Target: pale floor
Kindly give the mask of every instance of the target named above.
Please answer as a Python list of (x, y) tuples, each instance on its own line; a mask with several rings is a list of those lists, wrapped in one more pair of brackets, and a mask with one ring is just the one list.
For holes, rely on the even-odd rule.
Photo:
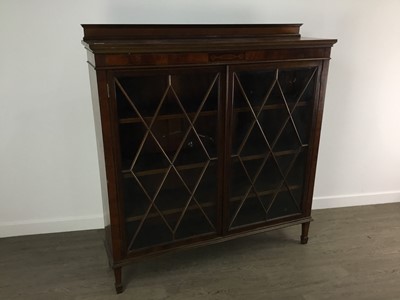
[(115, 294), (113, 286), (113, 275), (107, 264), (102, 241), (102, 231), (98, 230), (0, 239), (0, 299), (138, 299), (142, 300), (153, 299), (189, 300), (206, 299), (295, 299), (310, 300), (333, 299), (400, 299), (400, 203), (313, 211), (314, 222), (310, 226), (310, 239), (308, 245), (299, 245), (300, 226), (274, 231), (223, 243), (179, 252), (145, 260), (124, 269), (125, 292), (119, 296)]

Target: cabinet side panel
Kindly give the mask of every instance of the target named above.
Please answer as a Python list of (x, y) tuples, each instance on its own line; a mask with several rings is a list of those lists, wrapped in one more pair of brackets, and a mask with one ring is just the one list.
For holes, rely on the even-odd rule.
[(108, 115), (106, 73), (105, 71), (97, 71), (89, 64), (89, 69), (95, 127), (96, 134), (98, 159), (99, 163), (103, 209), (105, 228), (106, 248), (107, 246), (111, 265), (115, 262), (121, 259), (121, 238), (119, 222), (119, 211), (115, 183), (112, 148), (110, 137), (110, 127)]
[(318, 101), (313, 118), (315, 120), (312, 131), (312, 137), (310, 143), (310, 152), (308, 161), (309, 161), (307, 176), (308, 180), (305, 195), (305, 200), (303, 204), (303, 210), (306, 216), (310, 216), (311, 212), (314, 187), (316, 171), (317, 160), (319, 147), (320, 136), (322, 121), (325, 95), (329, 65), (329, 59), (322, 62), (321, 74), (319, 80), (320, 82), (318, 94)]
[(101, 119), (99, 101), (96, 71), (95, 71), (93, 67), (89, 65), (88, 67), (89, 71), (92, 100), (95, 128), (98, 161), (99, 167), (100, 178), (101, 188), (101, 194), (103, 207), (104, 225), (107, 228), (110, 224), (110, 219), (108, 199), (107, 190), (107, 183), (105, 163), (104, 156), (103, 140), (101, 128)]

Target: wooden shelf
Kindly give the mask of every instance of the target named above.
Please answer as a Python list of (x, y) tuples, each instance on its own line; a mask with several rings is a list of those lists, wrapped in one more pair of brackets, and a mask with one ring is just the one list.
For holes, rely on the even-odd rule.
[[(264, 105), (262, 109), (265, 110), (270, 110), (285, 109), (286, 107), (286, 105), (282, 103), (278, 103), (280, 104), (270, 104)], [(249, 112), (250, 110), (250, 109), (247, 105), (246, 107), (242, 107), (234, 108), (233, 111), (235, 113), (245, 112)], [(312, 104), (312, 102), (308, 101), (302, 101), (297, 104), (296, 107), (301, 107), (308, 106)], [(253, 110), (258, 111), (260, 108), (260, 106), (255, 106), (254, 105)], [(291, 104), (293, 103), (288, 103)]]
[[(168, 114), (158, 115), (157, 117), (157, 121), (162, 121), (176, 119), (180, 119), (185, 118), (185, 114), (184, 113), (180, 113), (178, 114)], [(119, 121), (120, 124), (122, 124), (141, 123), (143, 121), (138, 117), (133, 117), (129, 118), (121, 118)], [(204, 111), (200, 112), (199, 116), (214, 116), (218, 115), (216, 110), (211, 110), (213, 111)], [(143, 117), (147, 124), (149, 124), (153, 118), (153, 116), (147, 116)], [(192, 120), (196, 113), (187, 113), (188, 117), (189, 116), (190, 120)]]
[[(165, 210), (160, 210), (164, 217), (171, 215), (177, 214), (181, 214), (184, 208), (172, 208)], [(263, 191), (258, 193), (259, 196), (271, 195), (277, 192), (284, 191), (287, 189), (285, 187), (280, 189), (274, 189)], [(125, 219), (126, 222), (131, 222), (140, 221), (143, 217), (143, 215), (138, 215), (134, 216), (130, 216)], [(204, 209), (216, 206), (216, 201), (213, 202), (199, 203), (202, 209)], [(229, 199), (229, 203), (241, 201), (245, 195), (233, 197)], [(194, 202), (187, 207), (188, 211), (192, 210), (199, 209), (198, 205)], [(155, 218), (159, 217), (159, 213), (149, 213), (146, 218), (147, 219)], [(299, 189), (303, 186), (299, 185), (292, 185), (288, 187), (291, 190)], [(256, 193), (249, 193), (247, 199), (256, 197)]]
[[(160, 210), (164, 217), (165, 216), (177, 214), (181, 214), (183, 210), (183, 208), (173, 208), (175, 209), (161, 210)], [(140, 221), (143, 217), (143, 215), (139, 215), (137, 216), (131, 216), (126, 218), (125, 221), (127, 222), (131, 222)], [(208, 203), (204, 203), (200, 204), (201, 208), (203, 209), (211, 207), (216, 206), (216, 202), (206, 202)], [(159, 213), (149, 213), (146, 218), (147, 219), (155, 218), (159, 217)], [(188, 211), (190, 210), (199, 209), (198, 205), (195, 203), (189, 205), (187, 209)]]
[[(275, 189), (266, 190), (261, 192), (258, 192), (258, 196), (262, 196), (274, 194), (274, 193), (283, 191), (287, 190), (286, 187), (285, 188)], [(237, 201), (242, 200), (245, 195), (241, 195), (239, 196), (231, 197), (229, 200), (229, 202), (233, 202)], [(288, 189), (293, 190), (299, 189), (303, 186), (301, 185), (292, 185), (288, 187), (290, 188)], [(252, 192), (248, 194), (247, 197), (248, 198), (256, 197), (256, 194)]]
[[(181, 113), (177, 114), (165, 114), (157, 116), (157, 121), (163, 121), (168, 120), (185, 118), (185, 114)], [(128, 118), (121, 118), (119, 121), (120, 124), (125, 124), (140, 123), (143, 121), (138, 117), (132, 117)], [(268, 110), (285, 109), (287, 105), (283, 104), (268, 104), (263, 107), (263, 110)], [(217, 110), (207, 111), (200, 112), (199, 116), (213, 116), (217, 115)], [(247, 107), (241, 107), (233, 109), (234, 113), (249, 112), (251, 108)], [(312, 102), (304, 101), (298, 103), (296, 107), (302, 107), (306, 106), (311, 105)], [(153, 116), (145, 116), (144, 119), (148, 124), (152, 121)], [(196, 113), (188, 113), (189, 118), (192, 120), (195, 114)], [(260, 109), (260, 106), (254, 106), (253, 109), (257, 111)]]
[[(134, 173), (138, 177), (153, 175), (161, 174), (165, 173), (168, 169), (168, 167), (164, 168), (160, 168), (140, 171)], [(202, 163), (197, 163), (175, 166), (178, 171), (183, 170), (187, 170), (204, 167), (205, 162), (200, 162)], [(259, 155), (241, 156), (242, 161), (247, 161), (259, 159), (263, 159), (265, 156), (265, 154), (261, 154)], [(275, 157), (279, 157), (282, 156), (295, 154), (299, 150), (286, 150), (274, 153)], [(122, 170), (123, 178), (132, 178), (133, 176), (129, 169)], [(216, 158), (211, 158), (211, 162), (214, 162), (218, 159)], [(237, 158), (239, 155), (232, 155), (231, 158)]]
[[(152, 175), (161, 174), (165, 173), (168, 169), (167, 166), (166, 168), (162, 168), (145, 170), (136, 172), (135, 173), (136, 176), (139, 177)], [(178, 171), (183, 170), (188, 170), (197, 168), (201, 168), (205, 166), (206, 162), (203, 162), (199, 163), (188, 164), (184, 165), (176, 166), (175, 167)], [(132, 178), (133, 176), (130, 170), (122, 170), (123, 178)], [(211, 158), (211, 163), (216, 161), (218, 159), (216, 158)]]
[[(265, 158), (266, 155), (264, 154), (258, 154), (256, 155), (240, 156), (240, 157), (242, 161), (247, 161), (261, 159)], [(297, 149), (295, 150), (288, 150), (276, 152), (274, 152), (275, 157), (280, 157), (282, 156), (296, 154), (298, 150)], [(238, 158), (239, 156), (240, 155), (231, 155), (231, 158)], [(303, 145), (302, 149), (303, 148), (307, 147), (309, 145)]]

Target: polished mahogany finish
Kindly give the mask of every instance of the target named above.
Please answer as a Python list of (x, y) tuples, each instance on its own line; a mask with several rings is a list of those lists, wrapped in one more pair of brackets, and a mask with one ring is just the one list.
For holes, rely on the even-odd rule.
[(299, 32), (301, 24), (276, 24), (272, 25), (82, 25), (84, 29), (83, 44), (87, 50), (104, 198), (103, 202), (106, 232), (105, 242), (110, 262), (115, 274), (115, 286), (118, 293), (122, 292), (121, 267), (142, 257), (219, 242), (247, 235), (297, 224), (302, 224), (301, 243), (307, 243), (320, 130), (331, 47), (337, 40), (302, 38)]

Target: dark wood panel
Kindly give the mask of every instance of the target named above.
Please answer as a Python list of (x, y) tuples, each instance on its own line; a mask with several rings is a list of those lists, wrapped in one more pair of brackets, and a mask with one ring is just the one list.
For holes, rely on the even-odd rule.
[(96, 55), (95, 61), (90, 60), (98, 69), (103, 68), (128, 68), (132, 66), (145, 66), (190, 65), (213, 64), (224, 64), (228, 63), (235, 64), (246, 62), (273, 61), (310, 60), (329, 59), (329, 51), (324, 48), (306, 48), (301, 51), (297, 49), (279, 49), (257, 50), (238, 52), (206, 52), (184, 53), (177, 54), (175, 53), (134, 53), (100, 54)]
[(301, 24), (222, 24), (208, 25), (204, 24), (184, 25), (128, 25), (116, 24), (112, 25), (96, 24), (83, 24), (85, 41), (96, 40), (118, 40), (153, 39), (183, 39), (206, 38), (219, 38), (256, 37), (279, 37), (283, 36), (288, 37), (298, 37)]

